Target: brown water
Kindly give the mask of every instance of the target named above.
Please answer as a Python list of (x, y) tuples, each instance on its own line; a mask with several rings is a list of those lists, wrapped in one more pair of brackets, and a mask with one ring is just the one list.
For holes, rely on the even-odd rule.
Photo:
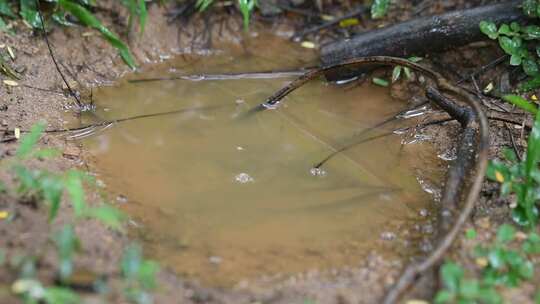
[[(109, 119), (180, 109), (194, 108), (185, 112), (118, 123), (82, 141), (93, 157), (93, 168), (111, 191), (124, 194), (128, 200), (120, 206), (132, 217), (137, 228), (133, 229), (143, 242), (152, 257), (182, 273), (210, 284), (223, 286), (267, 274), (286, 273), (358, 264), (369, 249), (380, 248), (381, 232), (401, 229), (417, 218), (419, 210), (430, 205), (430, 197), (422, 191), (413, 172), (429, 163), (434, 151), (426, 144), (401, 145), (401, 136), (394, 135), (360, 145), (331, 159), (317, 175), (310, 168), (330, 153), (350, 142), (354, 134), (387, 118), (404, 109), (404, 103), (391, 99), (386, 89), (367, 85), (345, 89), (316, 80), (286, 98), (282, 107), (247, 117), (242, 115), (293, 78), (212, 80), (217, 77), (194, 77), (182, 80), (135, 83), (121, 81), (113, 86), (100, 88), (94, 95), (98, 117)], [(314, 55), (278, 38), (251, 39), (243, 48), (232, 48), (212, 55), (183, 57), (148, 68), (143, 74), (129, 75), (128, 79), (197, 74), (218, 74), (242, 71), (286, 70), (308, 65)], [(375, 133), (386, 132), (399, 126), (395, 124)]]

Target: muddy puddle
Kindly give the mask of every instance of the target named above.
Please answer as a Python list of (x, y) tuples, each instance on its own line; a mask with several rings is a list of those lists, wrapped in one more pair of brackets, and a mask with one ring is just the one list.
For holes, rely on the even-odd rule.
[[(419, 142), (403, 145), (403, 135), (390, 135), (358, 145), (332, 158), (318, 171), (312, 170), (313, 166), (334, 151), (358, 139), (354, 135), (404, 109), (406, 104), (390, 97), (387, 89), (369, 85), (339, 87), (316, 80), (287, 97), (280, 108), (247, 116), (243, 114), (294, 78), (288, 73), (270, 76), (263, 74), (229, 77), (227, 73), (278, 70), (293, 71), (313, 63), (314, 54), (277, 37), (266, 36), (250, 39), (241, 46), (227, 46), (208, 54), (185, 56), (144, 68), (144, 72), (128, 76), (111, 86), (102, 87), (93, 93), (97, 108), (96, 114), (84, 117), (85, 123), (183, 109), (175, 113), (124, 121), (93, 132), (91, 136), (79, 139), (91, 156), (91, 168), (110, 191), (120, 194), (115, 201), (132, 217), (132, 234), (142, 241), (149, 255), (179, 273), (214, 286), (227, 286), (266, 275), (327, 269), (360, 263), (367, 252), (374, 249), (403, 257), (415, 250), (404, 242), (383, 241), (381, 237), (391, 232), (399, 236), (420, 219), (421, 209), (430, 208), (432, 197), (422, 190), (415, 173), (434, 164), (433, 150), (428, 143)], [(174, 81), (128, 82), (135, 79), (178, 76), (185, 75)], [(369, 136), (385, 133), (404, 126), (408, 122), (399, 122), (378, 129)]]

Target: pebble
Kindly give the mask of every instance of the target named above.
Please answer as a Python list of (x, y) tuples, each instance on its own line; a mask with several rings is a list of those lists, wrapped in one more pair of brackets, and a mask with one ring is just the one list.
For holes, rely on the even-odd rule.
[(395, 239), (396, 237), (395, 233), (391, 232), (387, 232), (389, 231), (381, 233), (381, 239), (383, 240), (390, 241)]
[(68, 159), (77, 159), (80, 155), (81, 151), (79, 147), (73, 146), (67, 146), (64, 150), (62, 154), (63, 156), (64, 157)]
[(217, 256), (212, 256), (209, 258), (209, 262), (215, 265), (218, 265), (222, 263), (223, 259), (221, 257)]

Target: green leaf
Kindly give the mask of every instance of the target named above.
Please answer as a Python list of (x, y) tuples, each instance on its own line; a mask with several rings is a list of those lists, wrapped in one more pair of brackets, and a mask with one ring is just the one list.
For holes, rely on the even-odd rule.
[(3, 15), (13, 18), (16, 18), (16, 16), (7, 0), (0, 0), (0, 14)]
[(475, 299), (477, 298), (480, 291), (480, 285), (478, 281), (474, 280), (461, 280), (459, 290), (460, 290), (460, 294), (463, 298), (468, 299)]
[(523, 13), (526, 15), (530, 17), (537, 17), (537, 9), (538, 5), (537, 0), (524, 0), (522, 4)]
[(441, 268), (441, 275), (443, 282), (448, 289), (453, 292), (457, 292), (459, 287), (459, 283), (463, 277), (464, 273), (463, 269), (458, 265), (452, 262), (446, 262)]
[(390, 2), (390, 0), (374, 0), (371, 6), (371, 16), (374, 20), (375, 19), (381, 18), (385, 16), (388, 10)]
[(471, 228), (470, 228), (466, 230), (465, 235), (467, 239), (471, 240), (476, 238), (477, 237), (477, 233), (475, 229)]
[(18, 150), (17, 148), (16, 157), (23, 158), (29, 155), (34, 148), (38, 141), (45, 127), (44, 123), (39, 123), (32, 126), (30, 133), (23, 137), (20, 144)]
[(390, 85), (388, 81), (387, 80), (375, 77), (373, 77), (372, 80), (373, 83), (380, 86), (387, 87)]
[(479, 25), (481, 32), (488, 36), (491, 39), (497, 39), (498, 37), (497, 27), (495, 23), (486, 21), (481, 21)]
[(213, 0), (197, 0), (196, 5), (196, 6), (200, 12), (205, 11), (209, 6), (213, 4)]
[(132, 279), (136, 278), (139, 272), (141, 265), (142, 259), (142, 255), (140, 246), (134, 244), (130, 244), (126, 249), (123, 256), (121, 261), (121, 265), (122, 275), (127, 279)]
[(534, 233), (530, 233), (527, 239), (522, 246), (523, 251), (528, 254), (540, 254), (540, 237), (538, 234)]
[(540, 26), (536, 25), (529, 25), (525, 27), (522, 30), (525, 35), (525, 39), (539, 39), (540, 37)]
[(256, 2), (256, 0), (238, 0), (240, 10), (243, 16), (244, 30), (248, 30), (250, 15), (255, 6)]
[(65, 187), (69, 195), (74, 211), (76, 217), (80, 217), (83, 216), (86, 209), (85, 195), (82, 182), (82, 173), (75, 170), (71, 170), (67, 172), (65, 179)]
[(503, 244), (513, 240), (515, 235), (516, 231), (514, 227), (508, 224), (503, 224), (498, 228), (496, 237), (498, 242), (503, 243)]
[(540, 76), (535, 76), (534, 78), (530, 79), (523, 83), (522, 83), (518, 86), (518, 90), (521, 92), (526, 92), (540, 88)]
[(82, 6), (69, 0), (58, 0), (58, 2), (62, 8), (76, 17), (79, 21), (85, 25), (95, 29), (99, 31), (110, 44), (114, 47), (118, 49), (120, 55), (127, 65), (132, 68), (136, 68), (135, 61), (130, 52), (128, 48), (115, 34), (110, 31), (90, 12)]
[(37, 0), (20, 0), (20, 9), (19, 13), (24, 20), (30, 25), (34, 28), (41, 28), (41, 22), (38, 11), (37, 12), (36, 2)]
[(45, 199), (49, 204), (49, 221), (55, 220), (60, 205), (63, 192), (64, 186), (63, 182), (57, 177), (49, 175), (39, 179), (38, 181), (40, 185), (41, 190)]
[(537, 66), (536, 60), (531, 57), (525, 57), (522, 61), (522, 67), (525, 73), (529, 76), (534, 76), (538, 75), (539, 71), (538, 64)]
[(69, 225), (65, 225), (60, 231), (54, 234), (53, 239), (55, 244), (59, 259), (59, 272), (61, 280), (64, 280), (70, 277), (73, 271), (73, 258), (76, 252), (80, 247), (80, 242), (77, 237), (74, 230), (73, 226)]
[(1, 16), (0, 18), (0, 32), (7, 32), (8, 30), (7, 24), (5, 22), (2, 18)]
[(89, 218), (93, 218), (98, 220), (110, 227), (117, 230), (121, 228), (122, 221), (125, 219), (125, 215), (119, 210), (109, 205), (104, 205), (99, 207), (90, 208), (85, 212), (85, 216)]
[(522, 59), (520, 55), (512, 54), (510, 60), (510, 65), (515, 66), (517, 66), (521, 65), (522, 61)]
[(512, 22), (510, 25), (510, 29), (514, 32), (519, 32), (521, 30), (521, 26), (516, 22)]
[(439, 291), (438, 291), (434, 299), (434, 303), (436, 304), (440, 304), (453, 303), (454, 298), (454, 294), (452, 292), (445, 290), (441, 290)]
[(155, 277), (159, 270), (159, 265), (154, 261), (147, 260), (143, 262), (139, 271), (139, 280), (143, 288), (148, 289), (154, 289), (156, 286), (156, 282)]
[(398, 80), (399, 80), (401, 74), (402, 68), (401, 66), (398, 66), (394, 67), (392, 74), (391, 82), (394, 83)]
[(79, 296), (75, 292), (68, 288), (58, 287), (46, 287), (43, 297), (46, 304), (58, 304), (60, 303), (65, 304), (76, 304), (81, 303)]
[(510, 37), (501, 36), (503, 37), (499, 37), (499, 44), (501, 47), (507, 54), (512, 55), (519, 56), (519, 52), (521, 45), (521, 40), (517, 39), (517, 37), (509, 38)]
[(503, 95), (503, 100), (507, 101), (520, 108), (533, 114), (537, 114), (538, 110), (537, 106), (529, 102), (529, 101), (518, 95), (505, 95), (504, 97)]
[(514, 34), (510, 27), (506, 24), (502, 24), (499, 29), (498, 32), (499, 34), (506, 35), (512, 35)]
[(139, 16), (140, 32), (141, 34), (144, 33), (145, 27), (147, 20), (147, 16), (148, 14), (145, 0), (138, 0)]

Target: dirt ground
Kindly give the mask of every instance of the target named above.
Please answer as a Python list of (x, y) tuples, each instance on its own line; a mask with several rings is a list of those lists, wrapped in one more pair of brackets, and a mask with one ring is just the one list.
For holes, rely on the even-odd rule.
[[(155, 303), (305, 303), (306, 299), (318, 303), (377, 303), (386, 288), (393, 284), (405, 261), (387, 259), (373, 252), (361, 265), (326, 273), (308, 273), (291, 276), (261, 279), (229, 290), (212, 289), (184, 279), (167, 269), (161, 270)], [(0, 86), (0, 130), (10, 130), (17, 128), (27, 130), (37, 121), (46, 121), (48, 129), (62, 128), (68, 120), (78, 119), (59, 77), (54, 67), (43, 39), (19, 22), (15, 27), (15, 36), (0, 32), (0, 47), (10, 46), (15, 52), (16, 57), (13, 66), (25, 75), (17, 87)], [(128, 33), (130, 47), (139, 63), (158, 62), (175, 55), (203, 52), (224, 41), (242, 42), (241, 20), (239, 15), (216, 14), (193, 18), (189, 22), (169, 21), (167, 15), (171, 8), (150, 4), (149, 9), (149, 21), (142, 38), (136, 32)], [(87, 97), (91, 87), (108, 84), (129, 71), (117, 54), (97, 33), (84, 28), (55, 28), (49, 36), (56, 55), (71, 83)], [(56, 264), (54, 251), (48, 240), (49, 231), (57, 229), (70, 220), (69, 204), (63, 204), (58, 221), (48, 225), (45, 208), (30, 202), (22, 202), (2, 194), (0, 198), (0, 209), (7, 210), (16, 217), (10, 222), (0, 221), (0, 248), (5, 248), (8, 257), (30, 252), (44, 258), (39, 265), (39, 276), (46, 282), (53, 282)], [(106, 275), (114, 283), (118, 276), (117, 265), (123, 248), (130, 242), (127, 234), (113, 231), (94, 221), (84, 221), (76, 228), (84, 247), (76, 262), (78, 268)], [(453, 81), (500, 55), (493, 45), (480, 44), (430, 56), (429, 63)], [(496, 185), (486, 182), (472, 220), (469, 226), (478, 230), (482, 240), (493, 235), (496, 224), (508, 220), (508, 202), (498, 199)], [(60, 171), (70, 168), (85, 168), (84, 152), (80, 147), (58, 135), (46, 135), (40, 141), (40, 146), (63, 150), (63, 156), (57, 159), (31, 162), (30, 166)], [(393, 8), (392, 14), (383, 23), (474, 5), (476, 1), (437, 1), (423, 9), (411, 1), (403, 1), (403, 7)], [(512, 126), (508, 129), (501, 122), (491, 122), (491, 156), (496, 156), (502, 146), (510, 146), (509, 131), (515, 136), (518, 148), (523, 149), (524, 143), (522, 131)], [(265, 27), (286, 37), (292, 35), (299, 22), (288, 14), (284, 17), (259, 17), (255, 19), (253, 32)], [(428, 129), (438, 150), (442, 153), (451, 150), (458, 131), (457, 124), (451, 123)], [(125, 27), (125, 15), (114, 13), (122, 10), (115, 1), (103, 1), (99, 16), (120, 34)], [(0, 303), (19, 303), (10, 294), (10, 285), (17, 275), (5, 267), (0, 270)], [(528, 283), (520, 290), (507, 291), (506, 295), (511, 303), (528, 303), (535, 285)], [(462, 240), (456, 244), (451, 256), (466, 262), (475, 242)], [(15, 141), (0, 143), (0, 159), (5, 160), (13, 156), (17, 146)], [(490, 78), (504, 71), (502, 67), (480, 77), (479, 82), (487, 84)], [(309, 38), (319, 44), (332, 39), (331, 35)], [(11, 177), (5, 170), (0, 173), (0, 179), (12, 185)], [(392, 89), (397, 97), (410, 97), (398, 86)], [(89, 193), (89, 202), (97, 202), (101, 197), (99, 193)], [(369, 21), (361, 28), (365, 30), (382, 24)], [(205, 23), (215, 24), (212, 30), (205, 32), (201, 30)], [(8, 132), (3, 132), (4, 140), (12, 135)], [(91, 302), (93, 294), (86, 294)], [(538, 274), (535, 282), (540, 282)]]

